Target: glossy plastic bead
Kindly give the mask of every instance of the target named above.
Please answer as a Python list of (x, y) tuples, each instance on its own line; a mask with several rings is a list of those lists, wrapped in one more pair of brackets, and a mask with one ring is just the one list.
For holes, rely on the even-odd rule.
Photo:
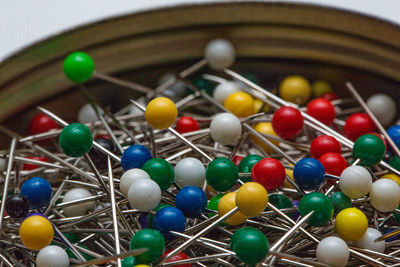
[(93, 143), (93, 139), (90, 131), (88, 127), (80, 123), (72, 123), (63, 128), (60, 134), (59, 139), (59, 143), (63, 152), (68, 156), (73, 157), (79, 157), (90, 151)]
[(323, 154), (328, 152), (341, 153), (341, 147), (339, 142), (333, 137), (326, 135), (320, 135), (313, 140), (310, 147), (310, 153), (312, 157), (317, 158), (318, 158)]
[(360, 210), (356, 208), (348, 208), (343, 210), (336, 216), (335, 225), (335, 231), (339, 234), (341, 238), (347, 241), (355, 241), (361, 239), (365, 233), (368, 227), (368, 222), (367, 218), (364, 213)]
[(261, 184), (253, 182), (248, 182), (243, 184), (236, 193), (236, 204), (240, 211), (247, 216), (252, 217), (257, 216), (263, 211), (264, 211), (268, 202), (268, 194), (264, 187)]
[(242, 132), (242, 128), (240, 120), (232, 114), (228, 113), (221, 113), (214, 117), (211, 122), (210, 127), (211, 136), (213, 140), (223, 145), (231, 145), (235, 143), (240, 137)]
[(229, 67), (234, 63), (235, 59), (235, 50), (231, 42), (227, 40), (223, 39), (213, 39), (207, 43), (206, 48), (205, 46), (204, 56), (208, 63), (211, 68), (217, 70), (222, 70)]
[(50, 202), (52, 194), (52, 189), (50, 183), (46, 180), (40, 177), (34, 177), (29, 179), (24, 182), (21, 188), (21, 194), (25, 196), (28, 201), (31, 208), (36, 209), (45, 206)]
[[(260, 122), (255, 125), (254, 129), (258, 132), (262, 134), (266, 134), (279, 137), (278, 136), (274, 130), (271, 122)], [(262, 148), (265, 152), (270, 153), (274, 152), (274, 151), (270, 146), (266, 144), (261, 140), (253, 135), (252, 134), (251, 138), (254, 142)], [(270, 142), (277, 146), (279, 145), (279, 142), (270, 138), (267, 138)]]
[(344, 194), (350, 198), (360, 198), (368, 194), (371, 188), (372, 184), (372, 178), (370, 173), (364, 167), (358, 166), (350, 166), (344, 170), (340, 176), (339, 185), (340, 185), (340, 189)]
[(347, 118), (343, 129), (344, 133), (350, 140), (354, 141), (360, 136), (369, 132), (373, 132), (374, 130), (374, 124), (372, 120), (371, 120), (369, 116), (363, 113), (355, 113)]
[(155, 229), (159, 231), (164, 235), (169, 235), (173, 236), (168, 231), (184, 232), (186, 224), (186, 219), (184, 215), (178, 208), (172, 207), (165, 207), (158, 211), (154, 217), (153, 224), (154, 229)]
[[(27, 171), (36, 169), (40, 167), (41, 167), (41, 166), (31, 163), (24, 163), (23, 166), (23, 170), (27, 170)], [(50, 161), (46, 158), (42, 157), (31, 156), (29, 156), (25, 158), (35, 160), (37, 161), (48, 162)]]
[(292, 202), (287, 196), (279, 194), (273, 194), (269, 195), (269, 202), (273, 205), (279, 209), (285, 209), (294, 207)]
[(122, 266), (123, 267), (129, 267), (138, 266), (136, 265), (135, 264), (135, 258), (132, 256), (128, 257), (123, 259), (121, 264)]
[(391, 126), (387, 131), (388, 134), (393, 141), (396, 145), (398, 147), (400, 147), (400, 125), (393, 125), (395, 126)]
[[(225, 194), (219, 201), (218, 206), (218, 210), (219, 216), (222, 216), (230, 211), (236, 207), (236, 192), (232, 192)], [(239, 225), (245, 222), (248, 218), (247, 216), (239, 211), (237, 211), (229, 218), (223, 222), (229, 225)]]
[(305, 190), (314, 190), (321, 186), (325, 179), (325, 170), (322, 164), (317, 160), (313, 158), (304, 158), (296, 163), (293, 173), (296, 184), (301, 188)]
[(70, 266), (70, 261), (68, 255), (63, 248), (54, 245), (50, 245), (40, 250), (36, 258), (36, 266), (39, 267), (66, 267)]
[(393, 98), (387, 95), (382, 93), (378, 93), (373, 95), (368, 98), (366, 102), (368, 106), (378, 120), (384, 125), (388, 125), (394, 119), (397, 112), (397, 108), (396, 103), (393, 99)]
[(160, 259), (164, 252), (165, 248), (165, 242), (164, 238), (160, 232), (156, 230), (148, 229), (144, 229), (136, 232), (133, 236), (130, 242), (130, 249), (132, 250), (142, 248), (147, 248), (148, 251), (139, 255), (135, 256), (135, 259), (140, 263), (144, 263), (148, 264), (157, 260)]
[[(107, 168), (107, 156), (103, 153), (93, 148), (89, 151), (89, 155), (95, 165), (98, 169), (103, 170)], [(110, 140), (102, 138), (98, 138), (94, 140), (101, 146), (109, 151), (113, 152), (115, 151), (115, 147), (113, 143)]]
[(161, 190), (166, 190), (170, 186), (174, 179), (174, 170), (171, 164), (165, 160), (160, 158), (154, 158), (149, 160), (143, 165), (142, 169), (146, 171), (148, 173), (152, 180), (153, 180), (160, 186)]
[(337, 94), (336, 94), (333, 92), (326, 92), (328, 93), (323, 93), (325, 94), (321, 95), (321, 99), (322, 98), (326, 99), (330, 101), (337, 100), (338, 98)]
[(141, 145), (133, 145), (124, 151), (124, 152), (121, 159), (121, 164), (124, 171), (135, 168), (142, 168), (142, 167), (148, 160), (152, 159), (152, 156), (150, 151), (145, 146)]
[(373, 183), (369, 194), (370, 202), (373, 207), (379, 211), (384, 212), (390, 212), (396, 209), (400, 202), (400, 188), (397, 183), (390, 179), (379, 179)]
[(19, 229), (19, 233), (21, 240), (25, 247), (32, 250), (39, 250), (49, 245), (53, 238), (54, 234), (53, 227), (49, 220), (42, 216), (34, 215), (25, 219), (21, 224)]
[(207, 205), (207, 198), (204, 192), (201, 188), (194, 186), (186, 186), (180, 190), (177, 194), (175, 199), (175, 203), (176, 207), (182, 211), (185, 216), (189, 218), (193, 218), (200, 217), (204, 211)]
[(338, 237), (331, 236), (325, 238), (321, 240), (317, 247), (316, 252), (317, 261), (323, 263), (330, 265), (328, 266), (341, 267), (345, 267), (348, 261), (350, 252), (348, 247), (345, 241)]
[(356, 241), (355, 244), (357, 247), (374, 251), (381, 253), (384, 253), (385, 249), (385, 241), (381, 241), (377, 242), (375, 240), (383, 235), (375, 228), (368, 228), (364, 235), (363, 234), (362, 238)]
[(268, 253), (269, 249), (269, 245), (268, 240), (261, 231), (255, 228), (251, 227), (243, 227), (235, 232), (231, 239), (230, 248), (235, 252), (237, 257), (243, 262), (252, 266), (260, 262), (265, 258)]
[[(215, 88), (216, 87), (214, 83), (208, 80), (203, 78), (201, 76), (193, 79), (193, 82), (196, 87), (202, 90), (208, 94), (208, 95), (212, 96)], [(193, 94), (194, 92), (194, 91), (189, 89)], [(223, 105), (223, 102), (222, 103)]]
[(346, 169), (349, 165), (346, 161), (341, 154), (337, 153), (327, 152), (329, 153), (325, 153), (318, 158), (318, 161), (322, 164), (324, 168), (326, 173), (338, 176), (340, 176), (344, 169)]
[(370, 134), (366, 134), (359, 137), (355, 142), (353, 148), (353, 158), (361, 160), (360, 164), (364, 166), (368, 166), (372, 167), (379, 163), (383, 158), (385, 154), (385, 149), (386, 151), (385, 145), (381, 138), (375, 135)]
[[(63, 207), (64, 215), (68, 217), (71, 217), (85, 215), (88, 211), (93, 209), (95, 206), (95, 201), (88, 201), (90, 202), (86, 202), (69, 206), (67, 206)], [(65, 194), (63, 198), (62, 203), (78, 200), (87, 198), (92, 196), (92, 195), (87, 189), (81, 188), (76, 188), (69, 191)]]
[(272, 125), (274, 130), (281, 138), (286, 139), (292, 139), (298, 136), (302, 130), (304, 121), (303, 117), (298, 109), (288, 106), (284, 106), (275, 111), (272, 121)]
[[(84, 124), (87, 123), (91, 123), (97, 121), (101, 120), (100, 119), (97, 114), (91, 103), (87, 103), (80, 108), (78, 112), (78, 120), (79, 122)], [(101, 107), (96, 106), (98, 112), (103, 113), (103, 111), (99, 108)]]
[(43, 113), (37, 113), (31, 120), (29, 124), (29, 133), (30, 135), (34, 135), (42, 133), (47, 132), (54, 129), (58, 129), (59, 127), (57, 123), (47, 115)]
[(281, 83), (279, 89), (279, 91), (280, 97), (287, 101), (298, 104), (299, 105), (304, 105), (310, 97), (311, 95), (311, 87), (309, 83), (304, 77), (296, 75), (292, 76), (289, 76), (284, 79)]
[(205, 171), (206, 172), (205, 168), (202, 162), (195, 158), (191, 157), (187, 157), (179, 161), (176, 165), (174, 169), (175, 175), (175, 181), (179, 186), (184, 187), (190, 185), (201, 187), (206, 179)]
[(271, 158), (264, 158), (256, 163), (253, 167), (251, 173), (252, 180), (264, 186), (266, 190), (273, 190), (277, 189), (282, 186), (285, 180), (286, 176), (285, 170), (281, 162), (275, 159)]
[[(178, 261), (189, 259), (189, 257), (183, 252), (180, 252), (165, 262), (168, 263)], [(189, 263), (185, 264), (175, 264), (171, 266), (178, 267), (191, 267), (191, 264)], [(164, 257), (169, 254), (173, 250), (166, 250), (164, 253), (163, 257)]]
[(317, 80), (313, 82), (311, 86), (312, 88), (312, 92), (315, 97), (321, 97), (323, 94), (331, 92), (332, 90), (331, 86), (327, 81), (323, 80)]
[(389, 163), (391, 166), (398, 170), (400, 170), (400, 158), (398, 156), (394, 155), (390, 160)]
[(308, 103), (307, 106), (306, 112), (311, 116), (323, 123), (327, 125), (332, 125), (334, 120), (336, 116), (336, 112), (334, 107), (329, 100), (327, 100), (323, 98), (316, 98)]
[[(256, 163), (262, 159), (264, 158), (260, 156), (253, 154), (254, 155), (249, 155), (243, 158), (239, 164), (238, 167), (239, 172), (242, 173), (251, 173), (253, 167)], [(250, 177), (241, 177), (243, 178), (239, 178), (244, 182), (248, 182), (252, 180), (251, 179)]]
[(187, 116), (183, 116), (177, 120), (176, 125), (176, 131), (182, 134), (199, 130), (200, 129), (199, 125), (197, 121), (191, 117)]
[(132, 182), (138, 179), (150, 179), (150, 176), (144, 170), (136, 168), (132, 169), (127, 170), (129, 171), (124, 172), (120, 179), (120, 185), (119, 185), (121, 193), (126, 197), (128, 197), (128, 192)]
[[(211, 210), (218, 211), (218, 206), (220, 199), (226, 194), (217, 194), (209, 200), (207, 205), (207, 209)], [(215, 215), (215, 213), (208, 213), (208, 217), (211, 217)]]
[(333, 205), (336, 211), (339, 212), (344, 209), (352, 207), (352, 204), (351, 199), (342, 192), (334, 192), (329, 198)]
[(219, 84), (218, 84), (213, 93), (213, 98), (221, 104), (224, 105), (225, 102), (229, 95), (240, 91), (241, 89), (240, 85), (238, 83), (231, 81), (225, 81)]
[(164, 97), (159, 97), (154, 99), (149, 102), (146, 108), (145, 115), (146, 120), (149, 124), (151, 126), (156, 129), (160, 129), (161, 130), (169, 128), (175, 121), (178, 113), (175, 103), (169, 99)]
[(334, 208), (331, 202), (328, 197), (323, 194), (319, 192), (311, 192), (301, 198), (299, 205), (299, 211), (302, 216), (306, 216), (309, 212), (314, 211), (309, 221), (309, 224), (315, 226), (323, 226), (327, 224), (332, 218), (334, 210)]
[(240, 118), (246, 117), (254, 114), (255, 113), (254, 106), (254, 100), (252, 96), (247, 93), (240, 91), (229, 95), (226, 99), (224, 103), (224, 107), (235, 115)]
[(16, 219), (23, 218), (28, 214), (30, 208), (28, 200), (24, 195), (18, 193), (11, 196), (10, 196), (6, 199), (5, 208), (6, 213), (11, 217)]
[(217, 158), (210, 162), (206, 170), (206, 178), (208, 185), (212, 187), (216, 191), (224, 192), (229, 190), (237, 183), (238, 179), (238, 168), (232, 161), (227, 158), (221, 158)]
[(233, 161), (235, 165), (238, 166), (239, 166), (240, 163), (244, 157), (236, 155), (232, 158), (232, 163)]
[(127, 198), (130, 204), (133, 208), (143, 212), (148, 212), (157, 207), (160, 202), (161, 198), (161, 190), (159, 186), (156, 182), (151, 179), (142, 179), (138, 178), (140, 179), (136, 179), (132, 182), (128, 191), (128, 196)]
[(94, 63), (91, 57), (87, 54), (83, 52), (73, 52), (66, 57), (63, 64), (63, 68), (64, 72), (68, 79), (76, 83), (82, 83), (90, 79), (94, 71)]
[(390, 174), (386, 174), (381, 177), (380, 178), (380, 179), (384, 178), (393, 180), (394, 181), (400, 186), (400, 176), (397, 175), (392, 173), (388, 173)]
[[(149, 228), (153, 228), (154, 215), (153, 214), (149, 212), (147, 216), (147, 225)], [(156, 213), (160, 210), (165, 207), (172, 207), (171, 205), (163, 203), (159, 204), (155, 209), (152, 210)]]

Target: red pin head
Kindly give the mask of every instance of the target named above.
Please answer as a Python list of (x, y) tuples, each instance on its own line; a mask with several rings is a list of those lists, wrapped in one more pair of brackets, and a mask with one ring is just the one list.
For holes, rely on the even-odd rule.
[(321, 156), (323, 154), (329, 152), (341, 153), (341, 147), (339, 142), (333, 137), (326, 135), (320, 135), (313, 140), (310, 147), (310, 153), (312, 157), (317, 158)]
[(369, 132), (373, 132), (374, 130), (374, 124), (373, 122), (367, 114), (361, 113), (355, 113), (347, 118), (345, 122), (345, 125), (343, 129), (345, 134), (350, 140), (354, 141), (359, 137)]
[(298, 109), (288, 106), (284, 106), (275, 111), (272, 121), (272, 125), (274, 130), (281, 138), (286, 139), (292, 139), (298, 136), (302, 130), (304, 121), (303, 117)]
[(308, 103), (307, 106), (307, 113), (311, 116), (318, 120), (327, 125), (332, 125), (333, 122), (336, 116), (336, 112), (334, 107), (329, 100), (327, 100), (323, 98), (316, 98)]

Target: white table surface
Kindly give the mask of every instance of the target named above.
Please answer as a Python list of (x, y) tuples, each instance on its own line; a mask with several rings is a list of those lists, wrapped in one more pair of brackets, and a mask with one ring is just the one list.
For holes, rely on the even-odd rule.
[[(199, 1), (191, 0), (13, 0), (9, 1), (5, 0), (0, 0), (0, 61), (15, 52), (33, 43), (77, 26), (120, 15), (145, 10), (185, 3), (226, 2), (226, 0), (203, 0)], [(362, 13), (384, 19), (400, 25), (400, 0), (298, 0), (282, 1), (276, 0), (270, 2), (292, 2), (309, 3), (345, 9)]]

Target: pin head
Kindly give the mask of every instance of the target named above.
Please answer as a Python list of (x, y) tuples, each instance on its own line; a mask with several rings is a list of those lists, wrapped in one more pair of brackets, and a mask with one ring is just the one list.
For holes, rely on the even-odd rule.
[(330, 101), (337, 100), (338, 98), (337, 94), (333, 92), (327, 92), (323, 94), (322, 93), (321, 98), (323, 98)]
[[(258, 155), (253, 154), (245, 157), (241, 160), (238, 166), (238, 168), (239, 172), (244, 173), (251, 173), (253, 166), (262, 159), (264, 158)], [(239, 179), (243, 180), (241, 181), (247, 182), (251, 181), (251, 178), (247, 177), (243, 177)]]
[[(85, 214), (90, 210), (92, 210), (95, 206), (95, 201), (88, 201), (90, 202), (86, 202), (69, 206), (67, 206), (63, 207), (64, 215), (68, 217), (80, 216)], [(83, 188), (75, 188), (73, 189), (68, 191), (64, 196), (62, 201), (63, 203), (81, 199), (84, 199), (92, 196), (92, 194), (87, 189)]]
[(213, 98), (221, 104), (224, 105), (225, 102), (228, 96), (232, 94), (240, 91), (241, 89), (240, 85), (236, 82), (232, 81), (224, 81), (217, 85), (213, 93)]
[(22, 242), (28, 249), (35, 250), (39, 250), (47, 246), (52, 241), (54, 234), (53, 226), (51, 224), (46, 218), (37, 215), (33, 215), (25, 219), (21, 224), (19, 230), (19, 234)]
[(374, 251), (381, 253), (384, 253), (385, 249), (385, 241), (381, 241), (377, 242), (375, 241), (376, 239), (381, 237), (382, 233), (376, 229), (374, 228), (368, 228), (364, 235), (363, 234), (362, 238), (356, 241), (355, 244), (357, 247)]
[(341, 147), (339, 142), (333, 137), (326, 135), (320, 135), (313, 140), (310, 147), (310, 153), (312, 157), (317, 158), (318, 158), (323, 154), (328, 152), (341, 153)]
[(60, 134), (59, 139), (59, 143), (63, 152), (68, 156), (73, 157), (79, 157), (90, 151), (93, 143), (93, 139), (90, 131), (88, 127), (80, 123), (73, 123), (64, 127)]
[[(185, 253), (181, 251), (174, 256), (165, 262), (172, 262), (184, 260), (189, 259), (189, 258)], [(172, 266), (179, 267), (191, 267), (191, 264), (189, 263), (185, 264), (178, 264)], [(173, 250), (166, 250), (164, 253), (163, 257), (164, 257), (169, 254)]]
[(397, 175), (393, 173), (388, 173), (390, 174), (386, 174), (379, 178), (383, 179), (382, 178), (390, 179), (394, 181), (400, 186), (400, 176)]
[(356, 113), (351, 115), (346, 119), (345, 124), (343, 129), (345, 136), (347, 136), (350, 140), (354, 141), (360, 136), (369, 132), (373, 132), (374, 130), (374, 124), (370, 117), (366, 114), (362, 113)]
[(329, 100), (327, 100), (323, 98), (317, 98), (310, 101), (307, 105), (307, 113), (311, 116), (323, 123), (327, 125), (332, 125), (333, 122), (336, 116), (336, 112), (334, 107)]
[(161, 130), (169, 128), (175, 121), (178, 113), (175, 103), (169, 99), (164, 97), (159, 97), (154, 99), (149, 102), (146, 108), (145, 115), (146, 120), (149, 124), (151, 126), (156, 129), (160, 129)]
[(369, 194), (370, 198), (370, 202), (373, 207), (377, 210), (383, 212), (391, 212), (397, 208), (400, 202), (400, 188), (398, 184), (394, 181), (390, 179), (379, 179), (372, 183), (371, 189)]
[(355, 241), (360, 239), (365, 233), (368, 227), (368, 222), (367, 218), (364, 213), (360, 210), (356, 208), (348, 208), (343, 210), (336, 216), (335, 225), (335, 231), (339, 234), (341, 238), (347, 241)]
[(335, 211), (339, 212), (344, 209), (352, 207), (352, 204), (351, 199), (342, 192), (334, 192), (329, 198), (333, 205), (335, 209)]
[(142, 168), (142, 167), (146, 162), (152, 158), (151, 152), (145, 146), (141, 145), (133, 145), (126, 149), (122, 155), (121, 162), (122, 168), (126, 171), (130, 169), (137, 168)]
[(201, 187), (204, 182), (206, 178), (205, 174), (206, 170), (202, 162), (195, 158), (191, 157), (187, 157), (179, 161), (176, 165), (174, 169), (175, 175), (175, 181), (179, 186), (184, 187), (190, 185), (192, 185)]
[[(149, 228), (153, 228), (154, 215), (153, 214), (149, 212), (147, 216), (147, 224)], [(171, 205), (163, 203), (159, 204), (155, 209), (152, 210), (157, 213), (160, 210), (165, 207), (172, 207)]]
[[(107, 156), (101, 152), (93, 148), (89, 151), (89, 155), (96, 167), (102, 170), (106, 169), (107, 167)], [(101, 146), (111, 152), (115, 152), (115, 147), (113, 143), (109, 140), (104, 138), (98, 138), (94, 140)]]
[(221, 113), (214, 117), (211, 122), (210, 127), (211, 136), (213, 140), (223, 145), (232, 145), (238, 140), (241, 135), (242, 131), (242, 126), (240, 121), (235, 115), (228, 113)]
[(81, 83), (85, 82), (91, 78), (94, 71), (94, 63), (91, 57), (87, 54), (83, 52), (73, 52), (66, 57), (64, 61), (63, 66), (64, 72), (68, 79), (76, 83)]
[[(266, 134), (276, 136), (278, 136), (274, 130), (271, 122), (260, 122), (255, 125), (254, 129), (258, 132), (262, 134)], [(261, 140), (255, 136), (252, 135), (251, 138), (254, 142), (262, 148), (265, 152), (270, 153), (274, 152), (274, 151), (270, 146), (266, 144)], [(278, 141), (273, 139), (267, 138), (270, 142), (277, 146), (279, 145), (279, 142)]]
[(204, 56), (208, 63), (211, 68), (217, 70), (222, 70), (229, 67), (234, 63), (235, 59), (235, 50), (231, 42), (225, 39), (213, 39), (207, 43), (206, 48), (205, 46)]
[(389, 136), (393, 141), (396, 145), (398, 147), (400, 147), (400, 125), (393, 125), (395, 126), (391, 126), (387, 131), (387, 132)]
[(397, 112), (397, 108), (396, 103), (393, 99), (393, 98), (388, 95), (380, 93), (371, 96), (367, 99), (366, 103), (375, 116), (381, 123), (383, 125), (388, 125), (395, 117)]
[(132, 169), (127, 170), (129, 171), (124, 172), (120, 179), (120, 190), (122, 194), (126, 197), (128, 196), (128, 192), (131, 185), (133, 181), (135, 181), (137, 179), (150, 179), (150, 176), (144, 170), (136, 168)]
[(152, 180), (153, 180), (160, 186), (161, 190), (166, 190), (170, 186), (174, 179), (174, 170), (171, 164), (165, 160), (160, 158), (153, 158), (149, 160), (143, 165), (142, 169), (148, 173)]
[(206, 176), (207, 184), (217, 191), (224, 192), (229, 190), (237, 183), (238, 177), (238, 168), (232, 161), (227, 158), (220, 157), (213, 160), (207, 167), (206, 172)]
[(20, 218), (24, 218), (28, 213), (30, 208), (28, 200), (24, 195), (20, 194), (17, 193), (8, 197), (5, 204), (5, 210), (8, 215), (13, 218), (19, 219)]
[(31, 120), (29, 124), (29, 134), (34, 135), (42, 133), (47, 132), (54, 129), (58, 129), (59, 127), (57, 123), (47, 115), (43, 113), (37, 113)]
[(279, 93), (282, 99), (289, 102), (295, 103), (299, 105), (301, 105), (305, 104), (310, 97), (311, 95), (311, 87), (309, 83), (304, 77), (296, 75), (292, 76), (289, 76), (284, 79), (281, 83), (279, 89)]
[(251, 176), (253, 181), (259, 183), (264, 186), (266, 190), (273, 190), (277, 189), (282, 186), (285, 180), (286, 175), (285, 170), (281, 162), (273, 158), (264, 158), (257, 162), (253, 167), (251, 172)]
[(269, 249), (269, 245), (268, 240), (262, 232), (255, 228), (251, 227), (242, 227), (233, 234), (230, 245), (232, 250), (241, 261), (252, 266), (260, 262), (265, 258), (268, 253)]
[(248, 182), (243, 184), (236, 193), (236, 204), (240, 211), (247, 216), (252, 217), (257, 216), (264, 211), (268, 202), (268, 194), (265, 188), (261, 184), (254, 182)]
[(231, 112), (235, 115), (240, 118), (249, 116), (254, 114), (255, 113), (254, 104), (254, 100), (250, 94), (241, 91), (230, 94), (227, 98), (224, 103), (225, 108)]
[(68, 255), (63, 248), (54, 245), (50, 245), (40, 250), (36, 258), (36, 266), (39, 267), (46, 267), (50, 266), (61, 267), (66, 267), (70, 266), (70, 261)]
[(182, 134), (199, 130), (200, 128), (198, 123), (196, 120), (189, 116), (183, 116), (177, 120), (176, 125), (176, 131)]
[[(236, 192), (230, 192), (226, 194), (219, 200), (218, 206), (218, 210), (219, 216), (223, 216), (224, 215), (236, 207)], [(237, 211), (229, 218), (223, 222), (229, 225), (239, 225), (245, 222), (248, 218), (247, 216), (239, 211)]]
[(204, 192), (201, 188), (194, 186), (186, 186), (179, 191), (176, 196), (175, 200), (175, 204), (178, 209), (181, 210), (186, 217), (193, 218), (200, 217), (204, 211), (207, 205), (207, 198)]
[(321, 240), (317, 247), (316, 251), (316, 255), (318, 262), (324, 263), (330, 266), (343, 267), (347, 266), (348, 261), (350, 253), (347, 245), (345, 241), (338, 237), (334, 236), (330, 236), (325, 238)]
[(25, 196), (28, 201), (31, 208), (36, 209), (45, 206), (50, 202), (52, 194), (52, 190), (51, 186), (49, 182), (43, 178), (39, 177), (34, 177), (29, 179), (24, 182), (21, 188), (21, 194)]
[(155, 229), (159, 231), (165, 236), (173, 236), (168, 231), (184, 232), (186, 224), (186, 219), (184, 215), (178, 208), (172, 207), (164, 207), (158, 211), (154, 217), (153, 224), (154, 229)]
[(298, 136), (302, 130), (304, 121), (303, 117), (298, 109), (288, 106), (284, 106), (275, 111), (273, 117), (272, 121), (272, 125), (274, 130), (281, 138), (286, 139), (292, 139)]
[[(208, 201), (207, 208), (211, 210), (218, 211), (218, 206), (220, 199), (226, 194), (217, 194)], [(211, 217), (217, 214), (213, 213), (208, 213), (208, 217)]]
[(164, 238), (160, 232), (156, 230), (150, 229), (144, 229), (136, 232), (133, 236), (130, 242), (130, 248), (131, 250), (143, 248), (147, 248), (148, 251), (139, 255), (135, 256), (135, 258), (139, 263), (143, 263), (148, 264), (157, 260), (163, 255), (165, 248), (165, 242)]
[(322, 154), (318, 159), (318, 161), (322, 164), (324, 168), (326, 173), (338, 176), (340, 176), (343, 170), (349, 166), (348, 164), (341, 154), (337, 153), (329, 152)]
[(371, 188), (372, 183), (372, 179), (371, 175), (368, 170), (363, 167), (359, 166), (349, 166), (344, 170), (340, 176), (339, 184), (341, 190), (344, 194), (350, 198), (359, 198), (364, 196), (368, 194)]
[(386, 151), (385, 145), (381, 138), (375, 135), (370, 134), (366, 134), (359, 137), (355, 142), (353, 148), (353, 158), (357, 159), (358, 157), (361, 161), (361, 165), (368, 166), (374, 166), (380, 162), (383, 158), (385, 154), (385, 149)]
[(161, 190), (159, 186), (156, 182), (151, 179), (146, 179), (140, 178), (134, 180), (131, 184), (129, 189), (127, 198), (131, 206), (136, 209), (143, 212), (148, 212), (157, 207), (160, 202), (161, 198)]
[[(31, 163), (24, 163), (23, 166), (23, 170), (33, 170), (38, 168), (41, 166)], [(30, 156), (29, 156), (25, 158), (30, 159), (44, 162), (48, 162), (50, 161), (46, 158), (42, 157)]]
[(305, 158), (296, 163), (293, 171), (294, 179), (297, 185), (301, 188), (307, 190), (314, 190), (321, 186), (325, 179), (325, 170), (322, 164), (317, 160), (313, 158)]
[(311, 192), (301, 198), (299, 205), (299, 211), (302, 216), (306, 216), (309, 212), (314, 211), (309, 221), (309, 224), (315, 226), (323, 226), (327, 224), (331, 219), (333, 215), (334, 209), (332, 204), (328, 197), (323, 194), (319, 192)]
[(324, 80), (317, 80), (313, 82), (311, 86), (312, 88), (312, 92), (315, 97), (320, 97), (324, 94), (332, 91), (331, 85), (326, 81)]
[[(285, 209), (294, 207), (292, 202), (287, 196), (280, 194), (273, 194), (269, 195), (269, 202), (277, 208), (280, 209)], [(293, 214), (289, 212), (290, 213), (285, 213), (288, 215), (292, 217), (293, 215)]]
[(122, 267), (128, 267), (137, 266), (139, 265), (135, 265), (135, 258), (132, 256), (125, 258), (122, 260)]

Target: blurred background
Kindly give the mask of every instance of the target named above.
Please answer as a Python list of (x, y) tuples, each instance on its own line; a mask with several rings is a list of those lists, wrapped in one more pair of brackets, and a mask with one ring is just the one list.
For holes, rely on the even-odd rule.
[[(15, 52), (33, 43), (75, 27), (107, 18), (139, 11), (150, 10), (155, 8), (172, 6), (184, 3), (189, 4), (211, 2), (227, 2), (223, 0), (203, 0), (199, 1), (189, 0), (120, 0), (116, 1), (100, 0), (87, 0), (83, 1), (79, 0), (59, 1), (46, 0), (24, 1), (0, 1), (0, 31), (2, 35), (0, 43), (0, 61)], [(358, 12), (390, 21), (394, 23), (400, 23), (400, 1), (395, 0), (302, 0), (280, 1), (275, 0), (269, 2), (286, 2), (309, 3), (333, 7)]]

